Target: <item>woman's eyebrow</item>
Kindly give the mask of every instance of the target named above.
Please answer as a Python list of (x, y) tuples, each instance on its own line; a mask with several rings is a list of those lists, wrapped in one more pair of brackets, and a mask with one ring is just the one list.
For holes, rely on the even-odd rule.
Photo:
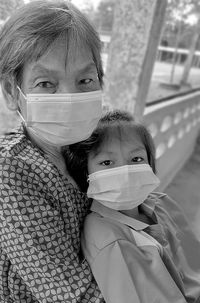
[[(32, 69), (32, 72), (43, 73), (48, 73), (46, 74), (53, 73), (58, 73), (60, 72), (54, 69), (48, 68), (47, 68), (39, 63), (38, 63), (34, 65)], [(77, 71), (79, 73), (84, 73), (92, 71), (96, 72), (97, 70), (96, 66), (94, 62), (92, 62), (88, 64), (83, 66), (84, 67), (80, 67)]]
[(61, 73), (58, 71), (53, 69), (49, 69), (38, 63), (39, 64), (34, 65), (32, 68), (32, 74), (30, 78), (30, 81), (34, 81), (39, 77), (48, 77), (49, 75), (54, 76), (58, 75)]
[(36, 74), (36, 73), (40, 74), (40, 73), (48, 75), (51, 74), (49, 75), (55, 74), (53, 75), (58, 74), (61, 72), (57, 70), (52, 68), (47, 68), (39, 63), (37, 63), (37, 64), (33, 66), (32, 71), (33, 72)]

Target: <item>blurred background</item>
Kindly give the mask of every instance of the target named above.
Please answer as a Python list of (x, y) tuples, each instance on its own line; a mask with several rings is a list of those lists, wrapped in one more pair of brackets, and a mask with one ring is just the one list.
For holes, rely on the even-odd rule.
[[(200, 87), (200, 5), (197, 0), (168, 0), (160, 41), (157, 49), (157, 53), (149, 87), (145, 102), (147, 103), (174, 95), (184, 91), (188, 91)], [(103, 49), (102, 56), (105, 74), (109, 58), (108, 55), (111, 42), (114, 15), (114, 11), (116, 0), (70, 0), (74, 4), (84, 12), (95, 26), (99, 33), (102, 41)], [(1, 94), (0, 99), (0, 135), (18, 123), (18, 118), (15, 113), (7, 112), (3, 99)], [(0, 28), (15, 9), (24, 3), (32, 0), (0, 0)]]

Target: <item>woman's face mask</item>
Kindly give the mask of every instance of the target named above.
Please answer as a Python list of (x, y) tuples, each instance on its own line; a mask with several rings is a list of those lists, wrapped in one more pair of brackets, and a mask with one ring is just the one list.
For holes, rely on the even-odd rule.
[(25, 96), (20, 89), (21, 111), (20, 115), (28, 130), (33, 134), (50, 144), (58, 146), (63, 146), (75, 143), (86, 139), (89, 137), (96, 126), (102, 114), (102, 91), (96, 91), (83, 93), (65, 94), (28, 94)]
[(89, 175), (88, 179), (89, 183), (87, 194), (89, 198), (92, 198), (103, 204), (103, 205), (116, 210), (125, 210), (132, 209), (140, 205), (154, 189), (158, 186), (160, 182), (156, 175), (153, 172), (151, 168), (148, 164), (139, 164), (135, 165), (126, 165), (122, 166), (99, 171), (93, 173)]

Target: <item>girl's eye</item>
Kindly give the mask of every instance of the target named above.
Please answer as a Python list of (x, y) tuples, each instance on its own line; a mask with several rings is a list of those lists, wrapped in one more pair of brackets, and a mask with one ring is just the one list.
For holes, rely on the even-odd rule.
[(96, 75), (93, 75), (89, 76), (85, 78), (80, 79), (78, 83), (79, 87), (81, 91), (92, 91), (100, 89), (100, 83), (98, 77)]
[(85, 85), (91, 84), (93, 81), (93, 79), (86, 78), (88, 79), (84, 79), (80, 80), (80, 84)]
[(88, 76), (85, 78), (80, 79), (79, 83), (82, 85), (99, 85), (99, 79), (97, 75), (95, 74), (96, 75), (92, 75)]
[(132, 162), (137, 163), (145, 161), (144, 160), (144, 158), (137, 156), (139, 157), (136, 157), (132, 158)]
[(106, 161), (102, 161), (100, 164), (100, 165), (107, 166), (111, 165), (112, 163), (112, 161), (110, 160), (104, 160)]

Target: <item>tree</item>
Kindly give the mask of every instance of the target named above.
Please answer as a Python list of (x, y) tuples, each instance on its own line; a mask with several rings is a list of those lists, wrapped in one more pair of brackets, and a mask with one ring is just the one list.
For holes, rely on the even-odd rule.
[(94, 22), (99, 30), (100, 31), (105, 31), (110, 32), (112, 31), (112, 27), (114, 15), (114, 9), (115, 1), (113, 0), (102, 0), (97, 8), (97, 9)]
[(95, 12), (94, 7), (92, 3), (92, 0), (86, 0), (82, 3), (84, 3), (84, 8), (83, 6), (82, 11), (91, 22), (94, 23), (95, 16)]
[(180, 83), (182, 86), (189, 84), (187, 83), (188, 79), (190, 70), (191, 69), (193, 60), (199, 39), (200, 35), (199, 33), (200, 31), (200, 15), (199, 15), (197, 24), (196, 25), (194, 28), (194, 30), (192, 38), (191, 45), (189, 51), (189, 52), (184, 68), (182, 76)]
[(197, 24), (200, 14), (200, 2), (195, 0), (168, 0), (168, 4), (166, 16), (166, 23), (164, 33), (164, 38), (168, 40), (169, 45), (175, 47), (175, 51), (173, 55), (172, 62), (172, 69), (171, 73), (170, 82), (173, 83), (173, 80), (177, 56), (176, 55), (178, 48), (185, 48), (189, 49), (189, 55), (181, 58), (181, 62), (185, 61), (185, 65), (184, 70), (181, 81), (181, 84), (186, 84), (190, 69), (192, 65), (194, 54), (198, 44), (200, 26), (194, 23), (195, 17)]
[[(175, 47), (178, 44), (178, 47), (185, 48), (189, 48), (189, 47), (191, 43), (191, 37), (193, 33), (193, 24), (191, 24), (191, 18), (194, 13), (195, 12), (199, 10), (199, 1), (193, 0), (168, 0), (168, 4), (167, 8), (166, 15), (165, 27), (163, 33), (163, 39), (167, 39), (169, 46)], [(178, 43), (177, 42), (177, 38), (179, 39)]]
[(13, 11), (18, 7), (23, 4), (24, 4), (24, 0), (0, 0), (0, 20), (6, 20)]

